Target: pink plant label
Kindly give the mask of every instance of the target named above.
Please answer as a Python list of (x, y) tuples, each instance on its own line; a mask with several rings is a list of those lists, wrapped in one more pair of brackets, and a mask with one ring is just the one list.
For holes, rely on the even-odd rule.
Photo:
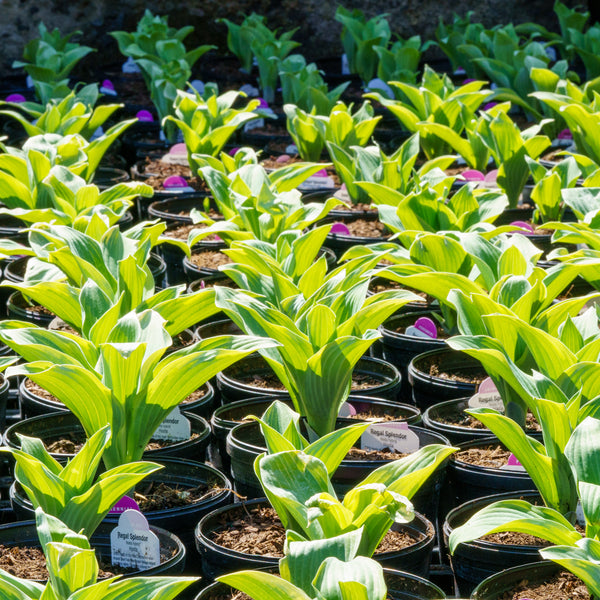
[(564, 129), (558, 133), (557, 138), (560, 140), (573, 140), (573, 136), (571, 131), (567, 128), (568, 129)]
[(462, 176), (466, 181), (471, 182), (485, 181), (485, 175), (481, 171), (475, 170), (468, 170), (461, 173)]
[(504, 413), (504, 405), (501, 396), (491, 378), (487, 377), (479, 384), (478, 392), (469, 399), (468, 404), (469, 408), (490, 408)]
[(353, 405), (348, 402), (344, 402), (341, 407), (339, 411), (338, 416), (341, 418), (349, 418), (357, 414), (357, 412)]
[(525, 472), (525, 468), (523, 466), (518, 460), (515, 455), (511, 453), (508, 459), (507, 464), (500, 467), (501, 469), (514, 471)]
[(291, 160), (291, 156), (288, 154), (282, 154), (276, 158), (276, 163), (284, 164), (289, 162)]
[(235, 147), (230, 150), (228, 154), (231, 156), (235, 156), (235, 155), (238, 151), (240, 149), (239, 147)]
[(517, 233), (521, 233), (524, 235), (533, 234), (535, 230), (531, 224), (523, 221), (514, 221), (509, 225), (523, 229), (521, 230), (517, 229), (513, 232)]
[(326, 169), (321, 169), (312, 175), (312, 177), (319, 177), (324, 178), (328, 177), (328, 174)]
[(141, 110), (136, 113), (136, 116), (140, 122), (154, 122), (154, 118), (151, 112), (146, 110)]
[(205, 289), (206, 287), (205, 282), (206, 281), (202, 280), (200, 282), (200, 287), (201, 289)]
[(11, 94), (7, 96), (5, 101), (7, 102), (18, 103), (22, 103), (26, 102), (26, 98), (21, 94), (15, 93), (16, 94)]
[[(187, 148), (185, 144), (183, 143), (177, 143), (172, 146), (169, 150), (169, 154), (174, 155), (187, 155)], [(186, 183), (184, 179), (185, 185), (187, 185), (187, 181)]]
[(338, 235), (351, 235), (350, 231), (347, 226), (343, 223), (339, 222), (337, 222), (333, 224), (331, 228), (330, 233)]
[(485, 175), (484, 181), (487, 183), (492, 184), (496, 184), (498, 173), (498, 171), (499, 170), (495, 169), (490, 171)]
[(119, 514), (129, 509), (139, 511), (140, 508), (137, 502), (132, 498), (128, 496), (123, 496), (113, 507), (109, 512), (109, 514)]
[(187, 180), (183, 177), (174, 175), (166, 178), (163, 183), (163, 187), (167, 189), (188, 187)]
[(433, 320), (427, 317), (420, 317), (416, 321), (413, 326), (409, 326), (405, 331), (406, 335), (431, 339), (437, 339), (438, 336), (437, 327)]
[(419, 438), (415, 432), (410, 430), (408, 424), (404, 422), (388, 422), (384, 423), (376, 423), (370, 426), (361, 436), (361, 449), (382, 450), (388, 449), (394, 452), (405, 453), (411, 453), (417, 451), (420, 446)]

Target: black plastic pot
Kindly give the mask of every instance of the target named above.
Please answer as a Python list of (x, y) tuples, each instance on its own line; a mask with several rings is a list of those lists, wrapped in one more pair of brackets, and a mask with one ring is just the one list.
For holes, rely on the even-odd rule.
[[(183, 266), (183, 270), (188, 283), (200, 279), (210, 276), (217, 275), (219, 272), (218, 268), (200, 267), (191, 262), (188, 257), (184, 257), (182, 262)], [(227, 247), (224, 242), (219, 242), (220, 247), (202, 247), (197, 250), (194, 250), (194, 254), (198, 253), (219, 251)]]
[(414, 403), (424, 412), (428, 407), (446, 400), (469, 397), (476, 393), (477, 383), (457, 381), (451, 379), (429, 374), (431, 365), (436, 365), (439, 373), (450, 373), (458, 372), (470, 377), (480, 377), (484, 379), (487, 375), (479, 362), (466, 354), (447, 348), (425, 352), (417, 356), (410, 361), (407, 371), (409, 381), (412, 387), (412, 396)]
[[(267, 395), (280, 398), (288, 395), (286, 390), (253, 386), (238, 379), (239, 375), (250, 376), (272, 375), (273, 371), (262, 357), (254, 354), (239, 361), (230, 367), (217, 374), (217, 386), (220, 391), (222, 403), (226, 403), (253, 397)], [(366, 389), (354, 390), (354, 394), (361, 394), (395, 401), (398, 397), (401, 384), (401, 376), (396, 368), (382, 360), (364, 356), (358, 362), (354, 370), (354, 375), (363, 375), (382, 382)]]
[[(222, 507), (203, 517), (195, 529), (196, 546), (201, 558), (204, 576), (211, 580), (223, 574), (243, 569), (254, 569), (264, 567), (277, 567), (280, 558), (268, 556), (245, 554), (217, 545), (211, 538), (211, 533), (218, 529), (222, 529), (227, 518), (227, 513), (232, 511), (239, 512), (240, 508), (253, 508), (259, 506), (270, 506), (265, 498), (258, 499)], [(400, 526), (394, 525), (400, 530), (409, 531), (415, 537), (420, 539), (417, 543), (402, 550), (377, 554), (372, 557), (385, 567), (399, 569), (424, 577), (428, 574), (430, 557), (434, 541), (434, 532), (433, 525), (421, 515), (416, 514), (412, 523)]]
[[(213, 442), (225, 468), (229, 468), (229, 456), (227, 455), (226, 444), (227, 437), (230, 431), (244, 420), (247, 415), (261, 416), (274, 400), (273, 396), (261, 396), (225, 404), (214, 411), (211, 420), (211, 426), (213, 434)], [(358, 413), (374, 409), (384, 411), (397, 417), (397, 420), (401, 420), (413, 425), (418, 425), (421, 421), (420, 411), (415, 407), (390, 401), (364, 396), (350, 395), (347, 402), (352, 405)], [(292, 403), (289, 396), (277, 398), (292, 407)]]
[(130, 176), (125, 170), (111, 167), (100, 166), (94, 173), (93, 184), (97, 186), (102, 190), (106, 189), (113, 186), (130, 180)]
[(526, 581), (531, 585), (542, 584), (548, 581), (554, 576), (565, 569), (556, 563), (549, 561), (542, 561), (510, 568), (489, 577), (480, 583), (475, 589), (471, 595), (471, 600), (500, 600), (505, 597), (505, 593), (513, 591), (521, 582)]
[[(237, 492), (250, 498), (255, 498), (264, 494), (254, 472), (253, 466), (255, 458), (267, 450), (258, 422), (246, 422), (238, 425), (230, 431), (226, 440), (226, 449), (231, 461), (231, 475)], [(389, 460), (361, 461), (357, 460), (343, 460), (331, 479), (337, 493), (343, 495), (365, 478), (374, 470), (392, 461)], [(440, 492), (445, 475), (445, 467), (441, 466), (426, 482), (411, 500), (416, 509), (432, 520), (436, 520)], [(447, 438), (410, 424), (409, 429), (418, 435), (421, 447), (434, 443), (448, 444)], [(348, 425), (349, 419), (339, 419), (339, 425)]]
[[(409, 573), (398, 571), (391, 569), (384, 569), (384, 576), (388, 591), (387, 595), (390, 600), (442, 600), (446, 597), (442, 590), (428, 580)], [(236, 591), (224, 584), (219, 582), (215, 582), (203, 589), (193, 600), (210, 600), (216, 598), (223, 600), (230, 600), (230, 598)]]
[[(181, 541), (173, 534), (159, 527), (151, 526), (151, 530), (158, 536), (161, 548), (165, 548), (168, 554), (173, 554), (170, 558), (156, 567), (142, 571), (135, 571), (122, 576), (122, 577), (169, 575), (181, 575), (185, 569), (186, 550)], [(7, 547), (23, 546), (32, 547), (41, 547), (37, 534), (36, 526), (34, 521), (18, 521), (0, 526), (0, 545)], [(95, 549), (97, 558), (110, 563), (110, 533), (114, 528), (115, 524), (102, 522), (90, 540), (91, 547)], [(38, 583), (45, 583), (43, 580)]]
[[(479, 466), (459, 461), (454, 454), (449, 460), (447, 471), (447, 487), (448, 491), (443, 497), (448, 502), (447, 509), (453, 508), (471, 500), (491, 495), (495, 493), (512, 492), (520, 490), (534, 490), (535, 487), (530, 477), (526, 472)], [(500, 443), (496, 437), (489, 436), (478, 440), (458, 444), (459, 452), (475, 447), (479, 447)]]
[(460, 399), (449, 400), (429, 407), (423, 414), (423, 423), (426, 428), (441, 434), (447, 437), (454, 446), (466, 442), (475, 442), (492, 435), (489, 429), (485, 428), (475, 428), (444, 422), (444, 418), (459, 418), (463, 416), (468, 416), (463, 411), (468, 408), (469, 398), (458, 398)]
[[(370, 237), (362, 236), (357, 236), (340, 233), (330, 233), (326, 236), (325, 245), (333, 251), (339, 260), (345, 252), (354, 246), (363, 245), (367, 245), (386, 242), (391, 234), (389, 233), (379, 236)], [(377, 212), (368, 212), (364, 214), (357, 214), (353, 212), (351, 216), (337, 216), (331, 217), (331, 212), (326, 219), (323, 219), (322, 223), (341, 223), (346, 224), (360, 219), (368, 221), (377, 221), (379, 217)]]
[(407, 312), (403, 311), (387, 319), (379, 328), (382, 337), (378, 342), (377, 348), (381, 350), (381, 358), (397, 367), (403, 377), (402, 392), (403, 401), (410, 401), (411, 388), (408, 378), (408, 366), (412, 359), (425, 352), (446, 347), (445, 339), (424, 338), (397, 332), (396, 329), (401, 327), (405, 328), (413, 324), (418, 318), (431, 315), (433, 311), (424, 309), (418, 310)]
[[(6, 427), (6, 419), (7, 403), (9, 395), (9, 380), (2, 375), (0, 375), (0, 431), (3, 431)], [(5, 347), (0, 346), (0, 357), (1, 356), (9, 352), (1, 352), (1, 351), (8, 347), (4, 346)]]
[[(452, 566), (455, 576), (456, 583), (461, 597), (468, 597), (476, 586), (487, 578), (508, 568), (541, 561), (538, 546), (526, 546), (506, 545), (479, 540), (459, 545), (451, 559)], [(486, 506), (494, 502), (507, 499), (522, 498), (534, 503), (540, 496), (537, 492), (530, 492), (516, 493), (512, 492), (507, 494), (496, 494), (465, 503), (453, 510), (448, 514), (443, 526), (444, 541), (447, 548), (448, 538), (452, 530), (463, 524), (475, 513)]]
[[(69, 412), (63, 403), (55, 400), (47, 399), (32, 392), (25, 386), (25, 379), (19, 384), (19, 397), (21, 414), (23, 419), (26, 419), (37, 416), (60, 412), (67, 413)], [(197, 400), (186, 402), (181, 404), (181, 408), (186, 411), (208, 419), (211, 415), (215, 404), (215, 389), (210, 383), (206, 383), (203, 387), (205, 388), (205, 394)]]
[[(79, 435), (84, 435), (84, 431), (78, 419), (70, 411), (43, 415), (24, 420), (9, 427), (6, 431), (4, 437), (4, 444), (13, 448), (19, 448), (20, 444), (17, 435), (18, 433), (47, 440), (70, 434)], [(180, 458), (202, 462), (205, 458), (206, 451), (210, 438), (210, 427), (207, 421), (200, 416), (184, 412), (185, 416), (191, 421), (192, 431), (199, 436), (183, 442), (177, 442), (165, 447), (144, 452), (144, 460), (159, 461), (164, 458)], [(73, 457), (72, 454), (62, 453), (64, 454), (53, 454), (54, 458), (63, 462)]]
[(43, 328), (46, 328), (55, 317), (52, 313), (40, 312), (26, 300), (20, 291), (14, 291), (9, 297), (7, 303), (7, 314), (9, 318), (28, 322)]
[[(144, 515), (151, 525), (167, 530), (179, 538), (187, 549), (187, 569), (199, 572), (199, 567), (191, 569), (195, 560), (193, 524), (210, 512), (231, 502), (232, 496), (230, 482), (221, 472), (210, 466), (194, 461), (179, 459), (163, 459), (158, 462), (165, 468), (147, 476), (138, 486), (142, 490), (147, 483), (163, 483), (172, 487), (191, 488), (206, 484), (220, 490), (214, 495), (190, 505), (150, 511), (145, 511)], [(28, 499), (14, 483), (9, 492), (13, 509), (20, 520), (34, 519), (34, 508)], [(113, 528), (117, 524), (119, 515), (108, 515), (103, 520), (103, 524), (112, 524)]]

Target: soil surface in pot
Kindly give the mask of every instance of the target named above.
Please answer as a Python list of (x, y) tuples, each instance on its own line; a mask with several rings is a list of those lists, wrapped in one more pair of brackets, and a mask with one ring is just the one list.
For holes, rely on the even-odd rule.
[(446, 371), (440, 368), (438, 362), (438, 357), (432, 357), (425, 360), (421, 361), (419, 368), (425, 372), (430, 376), (451, 381), (466, 383), (480, 384), (488, 375), (483, 367), (463, 369), (459, 367), (454, 367), (450, 370)]
[[(199, 223), (197, 224), (187, 224), (168, 229), (163, 234), (162, 236), (187, 242), (189, 234), (193, 229), (204, 229), (209, 226), (203, 223)], [(211, 241), (217, 241), (218, 237), (216, 234), (212, 234), (204, 238), (204, 240)], [(184, 214), (183, 212), (178, 214)]]
[[(15, 576), (25, 579), (30, 579), (46, 580), (48, 577), (48, 572), (46, 566), (46, 559), (40, 547), (7, 547), (0, 544), (0, 568)], [(99, 560), (99, 571), (98, 578), (103, 579), (135, 572), (138, 569), (132, 568), (126, 568), (111, 564), (110, 561), (103, 560)], [(176, 548), (171, 548), (161, 547), (160, 551), (161, 559), (161, 564), (172, 558), (176, 552)]]
[(379, 238), (387, 236), (385, 225), (379, 221), (375, 220), (359, 219), (353, 220), (343, 220), (350, 233), (351, 236), (356, 237)]
[[(378, 407), (372, 407), (367, 411), (363, 411), (350, 416), (348, 418), (365, 421), (373, 420), (384, 421), (393, 421), (402, 420), (407, 417), (399, 411), (386, 407), (376, 408)], [(390, 414), (390, 410), (395, 414)]]
[(459, 452), (454, 455), (457, 461), (482, 467), (495, 468), (499, 468), (506, 465), (511, 454), (502, 444), (491, 444), (485, 446), (470, 448)]
[[(210, 534), (212, 539), (216, 544), (241, 553), (275, 557), (283, 557), (283, 551), (285, 540), (285, 530), (280, 521), (275, 510), (269, 507), (256, 507), (249, 510), (242, 507), (233, 511), (229, 511), (221, 517), (221, 526)], [(404, 531), (389, 531), (376, 550), (375, 554), (400, 550), (421, 541), (425, 536), (416, 537), (411, 533)]]
[(380, 450), (362, 449), (363, 448), (352, 447), (345, 457), (346, 460), (364, 461), (385, 460), (397, 460), (408, 456), (408, 454), (393, 451), (389, 448), (384, 448)]
[(186, 165), (173, 164), (160, 160), (156, 160), (146, 159), (144, 166), (144, 172), (149, 176), (143, 180), (154, 189), (164, 191), (163, 183), (165, 179), (171, 176), (177, 176), (184, 177), (187, 181), (188, 186), (197, 191), (209, 191), (204, 181), (198, 177), (192, 177), (191, 169)]
[(554, 600), (559, 599), (580, 600), (589, 600), (591, 597), (582, 581), (569, 572), (563, 572), (557, 574), (547, 581), (535, 584), (531, 584), (526, 579), (519, 583), (518, 586), (509, 592), (504, 593), (498, 600), (519, 600), (526, 598), (533, 600)]
[(151, 482), (141, 482), (134, 493), (134, 498), (140, 507), (142, 512), (154, 511), (186, 506), (208, 499), (220, 493), (223, 489), (217, 486), (206, 483), (202, 483), (194, 487), (176, 486), (171, 486), (163, 482)]
[[(254, 374), (244, 374), (234, 375), (233, 378), (238, 381), (251, 386), (263, 389), (285, 390), (285, 388), (275, 374)], [(354, 373), (352, 379), (351, 390), (355, 392), (369, 389), (382, 384), (381, 380), (370, 376), (368, 374)]]
[[(486, 428), (481, 421), (462, 411), (450, 414), (434, 418), (436, 422), (450, 425), (482, 430)], [(537, 432), (541, 431), (541, 427), (531, 412), (528, 412), (526, 419), (526, 430), (529, 432)]]
[(225, 254), (217, 250), (210, 250), (192, 254), (189, 260), (195, 267), (208, 269), (217, 270), (219, 266), (232, 263), (233, 262), (231, 258)]

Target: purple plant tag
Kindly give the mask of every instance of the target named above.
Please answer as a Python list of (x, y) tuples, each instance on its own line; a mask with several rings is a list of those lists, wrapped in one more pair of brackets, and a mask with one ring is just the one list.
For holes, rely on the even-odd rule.
[(481, 181), (485, 181), (485, 175), (481, 171), (475, 170), (466, 170), (461, 173), (462, 177), (469, 182)]
[(326, 169), (322, 169), (313, 174), (313, 177), (324, 177), (324, 178), (328, 177), (328, 173), (327, 173)]
[(26, 102), (26, 98), (21, 94), (15, 93), (16, 94), (11, 94), (6, 97), (5, 101), (7, 102), (18, 103), (22, 103)]
[(137, 502), (132, 498), (128, 496), (123, 496), (112, 508), (109, 512), (109, 514), (118, 514), (122, 513), (126, 510), (130, 509), (140, 511), (140, 508)]
[(146, 110), (141, 110), (137, 112), (136, 117), (137, 117), (139, 121), (146, 122), (154, 122), (154, 118), (151, 112)]
[(494, 107), (499, 103), (496, 102), (489, 102), (484, 105), (483, 110), (489, 110)]
[(276, 163), (286, 163), (290, 161), (291, 160), (291, 156), (288, 154), (282, 154), (276, 158)]
[(484, 181), (491, 184), (496, 184), (498, 174), (498, 170), (494, 168), (494, 170), (488, 172), (485, 176)]
[(471, 78), (467, 78), (463, 80), (463, 84), (467, 84), (476, 81), (475, 79)]
[(261, 109), (268, 109), (269, 107), (269, 105), (265, 99), (261, 97), (258, 97), (259, 104), (258, 108)]
[(347, 235), (351, 235), (349, 230), (347, 226), (343, 223), (339, 222), (337, 222), (333, 224), (331, 228), (330, 233), (335, 234)]
[(188, 187), (186, 179), (180, 176), (173, 175), (166, 178), (163, 183), (163, 187), (169, 189), (173, 188), (177, 188)]
[(424, 333), (430, 337), (436, 339), (437, 337), (437, 328), (433, 320), (427, 317), (421, 317), (415, 321), (414, 327), (418, 330)]
[(201, 289), (205, 289), (206, 287), (205, 282), (206, 281), (202, 280), (200, 282), (200, 287)]
[(522, 221), (515, 221), (509, 224), (512, 226), (519, 227), (526, 230), (526, 231), (515, 230), (516, 233), (521, 233), (525, 235), (526, 235), (534, 233), (534, 229), (532, 225), (526, 222)]
[(573, 136), (571, 131), (567, 128), (568, 129), (564, 129), (558, 133), (557, 138), (560, 140), (573, 140)]
[(101, 87), (110, 90), (115, 91), (114, 85), (111, 80), (107, 79), (106, 79), (102, 81)]
[(185, 144), (183, 143), (177, 143), (172, 146), (169, 150), (169, 154), (174, 155), (186, 155), (187, 153), (187, 148)]
[(511, 453), (508, 459), (507, 465), (512, 466), (522, 466), (520, 462), (518, 460), (515, 455)]
[(236, 148), (231, 149), (228, 154), (231, 156), (235, 156), (235, 155), (238, 151), (241, 148), (237, 147), (234, 147)]

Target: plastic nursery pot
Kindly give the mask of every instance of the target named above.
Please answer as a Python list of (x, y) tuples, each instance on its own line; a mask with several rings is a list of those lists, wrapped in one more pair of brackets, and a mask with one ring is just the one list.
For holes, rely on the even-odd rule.
[[(267, 395), (275, 397), (287, 397), (287, 393), (265, 360), (256, 353), (241, 360), (217, 374), (217, 386), (220, 390), (222, 402), (226, 403), (247, 398)], [(358, 362), (353, 373), (353, 384), (352, 393), (391, 400), (396, 400), (399, 394), (401, 383), (401, 376), (396, 368), (382, 360), (364, 356)]]
[(444, 496), (447, 509), (453, 508), (468, 501), (487, 496), (494, 493), (511, 492), (522, 490), (534, 490), (535, 486), (527, 472), (497, 468), (480, 466), (462, 461), (457, 458), (460, 452), (474, 448), (479, 448), (492, 445), (501, 445), (497, 437), (490, 436), (477, 440), (458, 444), (459, 451), (449, 458), (447, 472), (447, 492)]
[[(224, 466), (229, 467), (229, 457), (226, 450), (226, 440), (230, 431), (242, 422), (249, 415), (261, 416), (274, 400), (273, 396), (261, 396), (225, 404), (215, 410), (211, 419), (211, 425), (214, 443)], [(371, 413), (377, 416), (392, 415), (398, 420), (404, 421), (410, 424), (420, 424), (421, 420), (420, 412), (416, 407), (372, 397), (350, 395), (348, 401), (358, 414), (363, 413)], [(277, 398), (292, 408), (292, 402), (289, 396)], [(352, 421), (348, 419), (346, 423), (350, 425)]]
[[(327, 236), (324, 244), (333, 251), (338, 259), (348, 250), (353, 247), (359, 245), (367, 245), (386, 242), (391, 234), (385, 228), (378, 233), (370, 235), (355, 235), (341, 232), (335, 233), (330, 231)], [(378, 212), (368, 212), (364, 214), (358, 214), (354, 213), (349, 216), (338, 216), (331, 217), (331, 212), (327, 218), (323, 219), (320, 223), (339, 223), (351, 227), (359, 221), (372, 222), (378, 222)]]
[[(77, 442), (85, 440), (85, 433), (78, 419), (71, 412), (62, 412), (43, 415), (23, 420), (7, 428), (4, 437), (4, 444), (13, 448), (20, 448), (20, 443), (17, 434), (40, 438), (46, 443), (63, 438)], [(143, 456), (144, 460), (159, 461), (164, 458), (182, 458), (201, 462), (205, 460), (206, 451), (210, 438), (210, 427), (207, 421), (200, 416), (184, 412), (185, 416), (190, 420), (192, 433), (197, 436), (186, 441), (176, 442), (160, 448), (146, 451)], [(63, 462), (73, 457), (73, 453), (51, 453), (54, 458)]]
[(506, 569), (499, 573), (492, 575), (480, 583), (473, 591), (471, 595), (471, 600), (502, 600), (509, 593), (516, 589), (518, 585), (525, 581), (529, 586), (533, 586), (546, 583), (565, 569), (556, 563), (549, 561), (542, 561), (540, 562), (532, 563)]
[[(204, 576), (210, 580), (226, 573), (244, 569), (254, 569), (264, 567), (277, 567), (280, 557), (241, 553), (217, 544), (213, 538), (213, 533), (229, 527), (230, 523), (240, 518), (240, 513), (247, 513), (254, 508), (271, 507), (265, 497), (219, 508), (205, 516), (198, 524), (195, 531), (196, 547), (200, 555)], [(385, 567), (399, 569), (423, 577), (427, 576), (434, 539), (434, 529), (432, 523), (416, 512), (413, 522), (404, 525), (394, 524), (393, 529), (407, 532), (415, 539), (415, 543), (400, 550), (376, 554), (372, 557)]]
[(463, 411), (468, 408), (468, 403), (471, 398), (460, 398), (442, 402), (429, 407), (423, 414), (423, 423), (426, 428), (439, 433), (447, 437), (454, 446), (466, 442), (476, 442), (484, 438), (491, 436), (491, 432), (475, 419), (475, 420), (481, 427), (470, 427), (459, 424), (469, 416)]
[(43, 328), (46, 328), (55, 317), (55, 315), (43, 307), (37, 305), (33, 305), (28, 302), (20, 291), (15, 291), (9, 297), (6, 304), (7, 310), (7, 314), (9, 318), (28, 322)]
[[(165, 467), (149, 475), (136, 487), (143, 494), (148, 484), (164, 484), (172, 488), (189, 489), (204, 486), (215, 490), (211, 493), (207, 492), (207, 497), (196, 502), (184, 506), (142, 511), (151, 525), (164, 529), (172, 533), (182, 541), (187, 551), (187, 568), (190, 569), (195, 561), (194, 536), (192, 524), (215, 509), (230, 503), (232, 499), (231, 484), (224, 474), (212, 467), (195, 461), (179, 459), (164, 459), (157, 462)], [(34, 519), (34, 508), (17, 484), (12, 484), (10, 491), (10, 497), (13, 509), (20, 520)], [(120, 516), (108, 514), (102, 523), (116, 525)]]
[[(0, 431), (3, 431), (6, 427), (6, 418), (7, 404), (9, 396), (9, 387), (10, 389), (9, 381), (2, 375), (0, 375)], [(8, 353), (2, 352), (6, 346), (0, 346), (0, 356)]]
[(229, 264), (233, 261), (227, 256), (219, 251), (225, 249), (227, 244), (220, 242), (220, 247), (208, 247), (204, 246), (193, 250), (192, 256), (205, 255), (201, 256), (202, 264), (196, 264), (186, 256), (182, 259), (184, 273), (188, 283), (205, 277), (219, 274), (218, 267), (223, 264)]
[[(226, 442), (226, 450), (231, 460), (231, 475), (237, 492), (252, 499), (264, 495), (253, 468), (255, 458), (267, 450), (258, 422), (246, 422), (238, 425), (229, 432)], [(344, 459), (332, 477), (332, 483), (337, 493), (343, 495), (365, 478), (374, 470), (392, 461), (389, 460), (352, 460)], [(416, 509), (432, 520), (436, 521), (440, 490), (445, 476), (445, 467), (443, 465), (430, 477), (411, 500)], [(421, 447), (433, 443), (449, 445), (447, 439), (417, 426), (409, 425), (409, 429), (417, 434)], [(339, 426), (348, 425), (348, 419), (339, 419)]]
[(394, 365), (400, 372), (403, 378), (402, 396), (405, 400), (409, 398), (411, 388), (408, 379), (408, 366), (413, 358), (425, 352), (446, 347), (445, 339), (435, 338), (426, 338), (405, 334), (404, 330), (415, 323), (420, 317), (430, 317), (434, 311), (424, 309), (412, 311), (402, 311), (386, 320), (379, 328), (382, 337), (377, 343), (380, 350), (382, 359)]
[[(141, 571), (135, 571), (127, 573), (123, 577), (170, 575), (181, 575), (184, 571), (186, 556), (186, 550), (181, 541), (173, 534), (161, 528), (152, 525), (151, 529), (159, 538), (161, 553), (165, 558), (161, 564), (155, 567)], [(7, 549), (18, 547), (40, 547), (35, 521), (19, 521), (0, 526), (0, 545)], [(111, 563), (110, 534), (116, 524), (102, 522), (90, 539), (91, 547), (95, 550), (98, 560), (109, 564)], [(45, 581), (38, 580), (39, 583), (45, 583)]]
[[(27, 380), (22, 380), (19, 386), (19, 397), (21, 414), (24, 419), (47, 414), (61, 412), (70, 412), (63, 403), (56, 400), (39, 395), (29, 389), (26, 384)], [(200, 416), (205, 418), (209, 418), (214, 408), (215, 400), (215, 391), (213, 386), (207, 382), (201, 389), (204, 393), (197, 398), (181, 404), (181, 408), (186, 411)]]
[[(446, 596), (441, 589), (426, 579), (409, 573), (392, 569), (384, 569), (384, 576), (386, 585), (388, 589), (387, 595), (390, 600), (444, 600)], [(220, 582), (215, 582), (203, 589), (193, 600), (213, 600), (217, 598), (224, 600), (231, 600), (237, 591)]]
[[(539, 553), (540, 546), (502, 544), (480, 540), (459, 545), (451, 558), (451, 562), (457, 586), (461, 597), (468, 597), (476, 586), (487, 578), (508, 568), (541, 561), (541, 557)], [(457, 507), (448, 514), (443, 525), (444, 544), (447, 548), (449, 535), (454, 529), (463, 524), (475, 513), (486, 506), (497, 501), (509, 499), (522, 498), (530, 502), (535, 502), (539, 500), (538, 492), (524, 492), (496, 494), (468, 502)]]
[(92, 183), (102, 190), (106, 189), (113, 186), (130, 180), (130, 176), (125, 170), (117, 168), (101, 166), (95, 171)]
[(414, 403), (424, 412), (428, 407), (446, 400), (469, 397), (475, 394), (478, 383), (488, 376), (479, 361), (463, 353), (447, 348), (425, 352), (415, 357), (410, 361), (407, 371), (409, 381), (412, 387), (412, 396)]

